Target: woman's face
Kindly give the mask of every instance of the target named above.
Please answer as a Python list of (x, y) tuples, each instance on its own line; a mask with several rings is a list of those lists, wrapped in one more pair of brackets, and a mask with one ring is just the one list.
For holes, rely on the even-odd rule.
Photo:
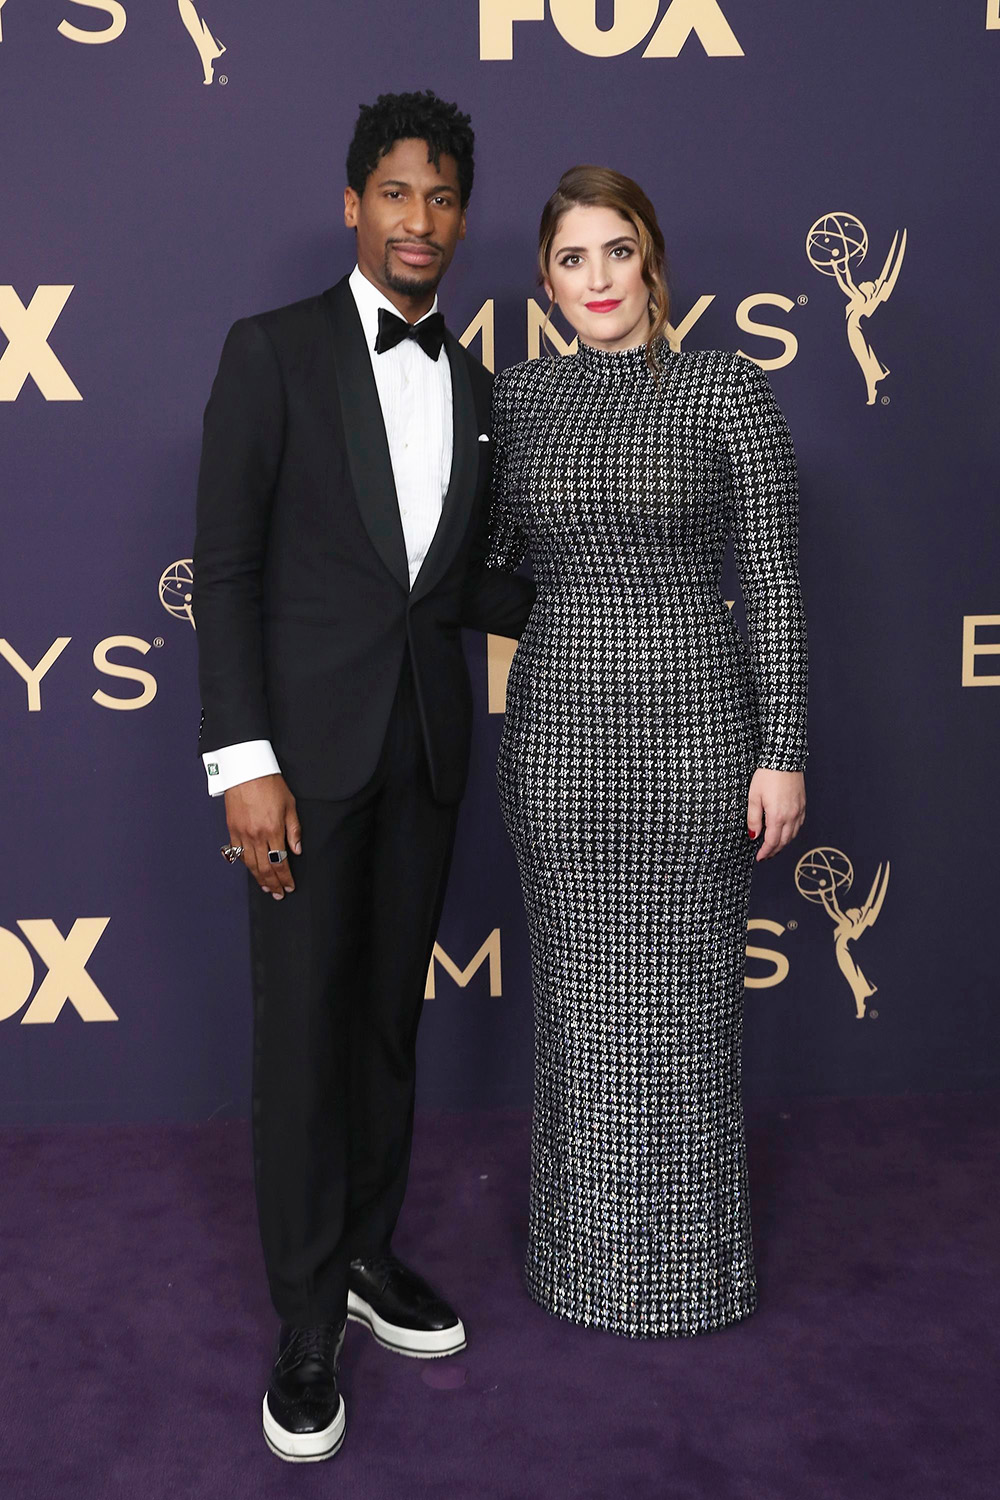
[(609, 350), (629, 348), (644, 344), (649, 334), (649, 292), (642, 278), (639, 238), (632, 222), (611, 208), (595, 206), (574, 206), (563, 215), (552, 243), (545, 286), (546, 294), (557, 303), (567, 320), (587, 344)]

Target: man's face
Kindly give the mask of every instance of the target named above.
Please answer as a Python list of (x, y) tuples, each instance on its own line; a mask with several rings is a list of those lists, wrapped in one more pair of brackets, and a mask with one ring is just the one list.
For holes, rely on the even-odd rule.
[(438, 167), (428, 160), (428, 144), (420, 139), (399, 140), (377, 163), (360, 196), (350, 187), (345, 189), (345, 224), (357, 230), (358, 263), (362, 273), (395, 302), (429, 303), (452, 258), (458, 240), (465, 237), (465, 214), (461, 206), (457, 163), (452, 156), (441, 154)]

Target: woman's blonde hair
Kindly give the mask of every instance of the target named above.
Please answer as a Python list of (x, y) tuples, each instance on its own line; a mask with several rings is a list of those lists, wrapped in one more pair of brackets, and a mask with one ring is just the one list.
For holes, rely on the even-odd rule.
[[(646, 358), (652, 370), (658, 368), (654, 350), (655, 340), (663, 333), (669, 318), (669, 296), (666, 281), (664, 241), (652, 203), (635, 181), (612, 169), (591, 165), (579, 165), (566, 170), (543, 210), (540, 223), (538, 260), (541, 281), (549, 280), (549, 263), (553, 242), (563, 216), (574, 206), (597, 206), (612, 209), (632, 224), (638, 236), (643, 280), (649, 292), (650, 329), (646, 344)], [(543, 328), (543, 335), (555, 302), (551, 300)]]

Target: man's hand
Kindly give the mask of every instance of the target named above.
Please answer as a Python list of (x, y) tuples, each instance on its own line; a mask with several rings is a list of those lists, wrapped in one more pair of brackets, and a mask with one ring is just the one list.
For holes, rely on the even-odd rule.
[(268, 858), (269, 850), (286, 850), (297, 855), (301, 853), (301, 831), (294, 798), (281, 774), (271, 774), (238, 784), (225, 792), (226, 818), (231, 844), (243, 846), (243, 861), (262, 889), (279, 901), (295, 888), (288, 860), (273, 865)]
[(756, 862), (772, 857), (796, 836), (804, 821), (806, 802), (804, 776), (802, 772), (786, 772), (760, 767), (754, 773), (749, 787), (747, 820), (749, 837), (755, 838), (763, 826), (766, 833), (756, 856)]

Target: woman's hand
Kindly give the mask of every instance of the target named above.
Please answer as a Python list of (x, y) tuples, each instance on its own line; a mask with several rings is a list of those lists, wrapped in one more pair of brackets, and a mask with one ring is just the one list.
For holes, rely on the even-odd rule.
[(753, 775), (749, 788), (747, 818), (749, 836), (753, 838), (764, 828), (764, 839), (756, 855), (757, 862), (770, 858), (791, 841), (798, 833), (804, 821), (806, 803), (804, 774), (798, 771), (792, 772), (758, 768)]

